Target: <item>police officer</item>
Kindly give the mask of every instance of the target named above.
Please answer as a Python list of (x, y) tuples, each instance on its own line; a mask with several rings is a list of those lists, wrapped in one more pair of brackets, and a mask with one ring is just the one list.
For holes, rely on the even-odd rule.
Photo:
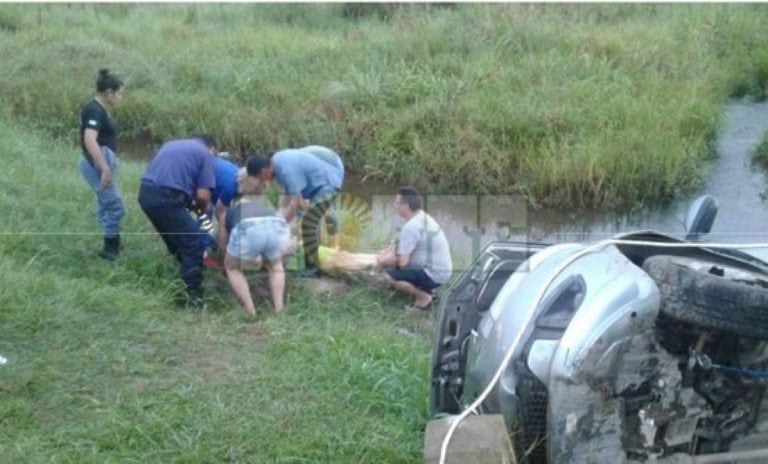
[(164, 144), (147, 167), (141, 180), (138, 201), (142, 209), (164, 241), (169, 252), (179, 260), (181, 277), (186, 287), (188, 307), (196, 312), (202, 312), (205, 308), (202, 289), (204, 244), (198, 222), (190, 213), (190, 207), (199, 212), (207, 211), (215, 184), (214, 163), (216, 150), (214, 139), (206, 134), (190, 138), (171, 141)]

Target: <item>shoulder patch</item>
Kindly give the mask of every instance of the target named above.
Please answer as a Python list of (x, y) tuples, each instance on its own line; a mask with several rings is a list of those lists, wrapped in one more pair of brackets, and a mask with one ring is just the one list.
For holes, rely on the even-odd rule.
[(87, 121), (87, 125), (92, 126), (97, 126), (98, 124), (98, 122), (96, 120), (90, 119)]

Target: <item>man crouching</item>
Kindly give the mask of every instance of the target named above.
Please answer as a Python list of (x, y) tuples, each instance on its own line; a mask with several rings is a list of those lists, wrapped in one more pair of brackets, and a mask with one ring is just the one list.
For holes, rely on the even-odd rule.
[(422, 209), (422, 200), (418, 191), (412, 187), (402, 187), (398, 190), (394, 205), (396, 214), (407, 221), (402, 228), (396, 243), (381, 251), (377, 257), (377, 268), (384, 270), (385, 279), (391, 287), (415, 297), (412, 307), (420, 310), (427, 309), (432, 302), (434, 290), (449, 280), (452, 273), (452, 261), (448, 242), (443, 231), (433, 218)]

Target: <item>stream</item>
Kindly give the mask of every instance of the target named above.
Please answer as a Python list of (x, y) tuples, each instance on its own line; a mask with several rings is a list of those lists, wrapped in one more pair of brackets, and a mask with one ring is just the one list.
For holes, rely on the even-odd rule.
[[(654, 230), (679, 238), (684, 237), (683, 222), (689, 205), (700, 195), (709, 194), (718, 199), (720, 208), (712, 230), (705, 240), (711, 242), (746, 243), (768, 243), (768, 205), (765, 201), (766, 177), (759, 169), (751, 167), (751, 154), (768, 128), (768, 103), (745, 102), (732, 102), (725, 106), (725, 123), (717, 145), (718, 157), (712, 162), (707, 179), (699, 190), (674, 200), (662, 208), (649, 209), (633, 214), (619, 214), (580, 212), (571, 214), (560, 211), (529, 209), (523, 199), (510, 196), (489, 196), (455, 195), (427, 196), (425, 208), (444, 229), (454, 253), (466, 260), (476, 255), (485, 244), (500, 239), (553, 243), (572, 241), (587, 242), (608, 238), (619, 233), (643, 230)], [(392, 203), (394, 198), (393, 194), (380, 194), (383, 186), (367, 183), (355, 183), (354, 179), (345, 186), (345, 192), (356, 194), (370, 202), (375, 234), (381, 242), (381, 236), (393, 237), (403, 220), (393, 217)], [(768, 257), (767, 249), (753, 252)], [(369, 240), (362, 243), (374, 244), (378, 240)]]
[[(689, 205), (698, 195), (709, 194), (718, 199), (720, 207), (712, 231), (705, 240), (711, 242), (748, 243), (768, 243), (768, 205), (764, 199), (766, 188), (766, 175), (751, 166), (751, 154), (768, 128), (768, 103), (731, 102), (724, 107), (725, 123), (717, 145), (718, 157), (711, 163), (707, 179), (698, 191), (676, 199), (661, 208), (651, 208), (631, 214), (619, 214), (587, 212), (569, 213), (561, 211), (529, 209), (523, 198), (514, 196), (442, 195), (426, 195), (424, 207), (444, 229), (459, 264), (467, 263), (489, 242), (503, 239), (550, 243), (595, 241), (630, 231), (653, 230), (680, 238), (684, 237), (683, 222)], [(353, 210), (367, 226), (356, 247), (356, 251), (373, 252), (395, 235), (404, 222), (395, 216), (392, 204), (397, 186), (363, 180), (358, 176), (349, 175), (345, 182), (341, 202), (343, 211)], [(147, 159), (148, 146), (128, 141), (121, 151), (130, 159)], [(768, 249), (753, 252), (768, 258)]]

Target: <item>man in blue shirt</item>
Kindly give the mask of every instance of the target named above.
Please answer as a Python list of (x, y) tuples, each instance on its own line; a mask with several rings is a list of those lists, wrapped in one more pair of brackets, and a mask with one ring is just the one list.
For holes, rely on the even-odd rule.
[[(232, 162), (217, 155), (213, 163), (213, 167), (215, 179), (215, 186), (212, 192), (208, 210), (207, 211), (209, 217), (215, 217), (220, 227), (223, 223), (224, 213), (238, 193), (238, 173), (240, 168)], [(219, 268), (222, 265), (209, 255), (204, 260), (204, 264)], [(204, 250), (211, 246), (212, 243), (210, 234), (204, 234), (202, 238)], [(226, 244), (216, 244), (222, 249), (226, 248)]]
[(215, 207), (217, 219), (229, 206), (231, 202), (237, 194), (238, 186), (237, 180), (238, 174), (240, 168), (232, 162), (226, 159), (216, 157), (214, 161), (215, 186), (211, 199), (211, 206)]
[[(317, 277), (320, 273), (318, 266), (318, 247), (320, 243), (320, 222), (334, 203), (343, 183), (345, 170), (341, 158), (335, 151), (323, 146), (313, 145), (298, 149), (287, 149), (276, 152), (269, 158), (258, 156), (249, 157), (246, 168), (249, 176), (256, 177), (265, 182), (274, 178), (284, 191), (283, 214), (287, 222), (291, 222), (299, 210), (304, 208), (304, 199), (310, 204), (301, 220), (301, 232), (305, 255), (305, 270), (301, 275), (305, 277)], [(338, 234), (338, 224), (333, 215), (328, 223), (329, 235)]]
[(211, 197), (211, 192), (215, 185), (214, 164), (215, 144), (211, 136), (201, 135), (193, 138), (176, 140), (165, 143), (147, 167), (141, 180), (138, 201), (142, 209), (162, 238), (168, 250), (180, 263), (180, 275), (186, 286), (189, 307), (198, 313), (204, 310), (202, 283), (203, 279), (202, 264), (204, 248), (200, 236), (201, 232), (197, 222), (189, 213), (189, 207), (199, 211), (207, 211)]

